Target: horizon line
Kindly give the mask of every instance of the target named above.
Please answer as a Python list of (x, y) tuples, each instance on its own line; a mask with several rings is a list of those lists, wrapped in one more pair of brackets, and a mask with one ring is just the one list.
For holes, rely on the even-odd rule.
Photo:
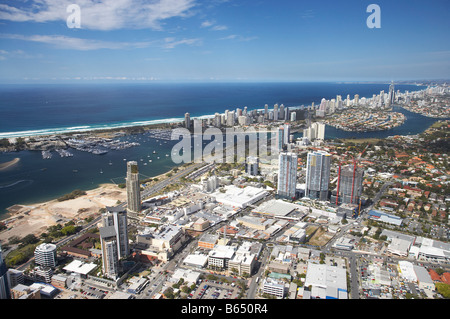
[(148, 84), (166, 83), (179, 84), (185, 84), (196, 83), (200, 84), (229, 83), (345, 83), (357, 83), (361, 84), (368, 83), (366, 84), (375, 83), (396, 83), (400, 84), (405, 83), (411, 83), (418, 84), (424, 82), (441, 82), (446, 81), (450, 82), (450, 79), (429, 78), (431, 79), (402, 79), (394, 80), (390, 79), (368, 80), (336, 80), (329, 79), (327, 80), (285, 80), (263, 79), (257, 80), (253, 79), (245, 80), (242, 79), (236, 80), (225, 79), (221, 80), (210, 80), (204, 79), (194, 80), (190, 79), (170, 80), (155, 80), (123, 79), (119, 80), (111, 79), (69, 79), (64, 82), (61, 79), (47, 80), (42, 81), (38, 80), (4, 81), (0, 80), (0, 85), (18, 85), (39, 84), (43, 85), (50, 84), (62, 85), (71, 84)]

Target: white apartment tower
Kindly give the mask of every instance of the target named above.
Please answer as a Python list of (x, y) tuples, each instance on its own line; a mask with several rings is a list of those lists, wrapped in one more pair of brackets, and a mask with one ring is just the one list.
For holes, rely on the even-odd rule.
[(35, 260), (36, 264), (37, 264), (44, 267), (56, 267), (56, 262), (57, 264), (56, 258), (56, 254), (57, 246), (54, 244), (48, 243), (44, 243), (38, 246), (37, 246), (34, 252)]
[(119, 207), (106, 207), (106, 212), (102, 214), (102, 219), (101, 219), (103, 227), (112, 227), (115, 229), (117, 249), (118, 254), (119, 258), (126, 258), (129, 252), (128, 237), (128, 226), (127, 211)]
[(99, 228), (100, 234), (101, 243), (102, 251), (102, 268), (104, 275), (110, 278), (114, 279), (118, 278), (119, 274), (119, 259), (116, 230), (113, 226)]
[(310, 141), (315, 140), (324, 140), (325, 138), (325, 124), (320, 122), (314, 122), (316, 123), (312, 123), (310, 127), (306, 129), (303, 130), (303, 137), (307, 137)]
[(273, 119), (274, 121), (278, 121), (279, 117), (279, 112), (278, 108), (279, 108), (278, 104), (275, 104), (274, 107), (273, 115)]

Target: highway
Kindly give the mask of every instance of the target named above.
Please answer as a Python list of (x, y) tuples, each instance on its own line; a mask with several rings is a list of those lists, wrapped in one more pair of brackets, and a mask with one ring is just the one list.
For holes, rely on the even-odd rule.
[(162, 181), (161, 181), (154, 185), (145, 189), (141, 192), (141, 199), (144, 200), (154, 194), (158, 192), (167, 186), (174, 183), (179, 179), (184, 176), (188, 175), (188, 174), (206, 164), (207, 163), (201, 162), (203, 163), (196, 163), (189, 167), (179, 171), (170, 177)]

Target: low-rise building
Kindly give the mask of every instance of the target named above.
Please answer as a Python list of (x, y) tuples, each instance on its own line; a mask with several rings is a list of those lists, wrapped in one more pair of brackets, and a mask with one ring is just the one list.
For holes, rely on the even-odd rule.
[(228, 267), (229, 272), (234, 269), (239, 273), (237, 274), (242, 275), (245, 273), (251, 275), (255, 266), (256, 262), (257, 254), (252, 252), (252, 244), (249, 242), (244, 242), (236, 251), (235, 255), (229, 260)]
[(160, 260), (166, 261), (170, 259), (178, 249), (180, 249), (187, 239), (182, 227), (170, 225), (159, 226), (159, 229), (146, 228), (137, 235), (137, 241), (141, 248), (141, 254), (157, 258)]
[(11, 288), (11, 299), (41, 299), (40, 289), (30, 287), (22, 284), (19, 284)]
[(348, 295), (347, 288), (346, 269), (334, 266), (330, 266), (325, 264), (318, 264), (309, 262), (304, 286), (306, 287), (311, 286), (311, 298), (322, 299), (347, 299)]
[(417, 279), (419, 289), (423, 289), (428, 296), (432, 297), (435, 286), (433, 281), (430, 275), (426, 269), (424, 267), (420, 266), (414, 265), (413, 269), (414, 269)]
[(208, 249), (213, 249), (217, 242), (219, 238), (219, 235), (209, 234), (203, 234), (200, 238), (198, 242), (198, 247)]
[(240, 188), (233, 185), (229, 185), (224, 187), (225, 192), (219, 191), (215, 191), (212, 195), (216, 201), (224, 205), (233, 207), (244, 208), (254, 203), (268, 195), (268, 192), (262, 188), (257, 188), (252, 186), (248, 186), (244, 188)]
[(273, 278), (265, 278), (262, 287), (262, 292), (266, 294), (273, 295), (277, 297), (282, 298), (285, 296), (286, 289), (285, 284), (283, 280), (277, 280)]
[(235, 253), (236, 249), (237, 248), (232, 246), (216, 245), (214, 249), (209, 252), (208, 257), (208, 267), (214, 267), (224, 269), (228, 269), (228, 263), (230, 259), (232, 259)]

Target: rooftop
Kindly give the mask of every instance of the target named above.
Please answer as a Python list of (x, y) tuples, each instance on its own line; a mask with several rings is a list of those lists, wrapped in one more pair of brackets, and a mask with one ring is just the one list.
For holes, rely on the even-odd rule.
[(300, 206), (280, 200), (270, 200), (268, 201), (263, 203), (254, 209), (252, 212), (256, 213), (265, 214), (273, 216), (285, 216), (287, 215), (298, 208)]
[(71, 272), (86, 275), (90, 272), (97, 267), (96, 264), (92, 263), (82, 263), (84, 262), (77, 260), (75, 260), (69, 264), (65, 267), (63, 269), (67, 272)]

